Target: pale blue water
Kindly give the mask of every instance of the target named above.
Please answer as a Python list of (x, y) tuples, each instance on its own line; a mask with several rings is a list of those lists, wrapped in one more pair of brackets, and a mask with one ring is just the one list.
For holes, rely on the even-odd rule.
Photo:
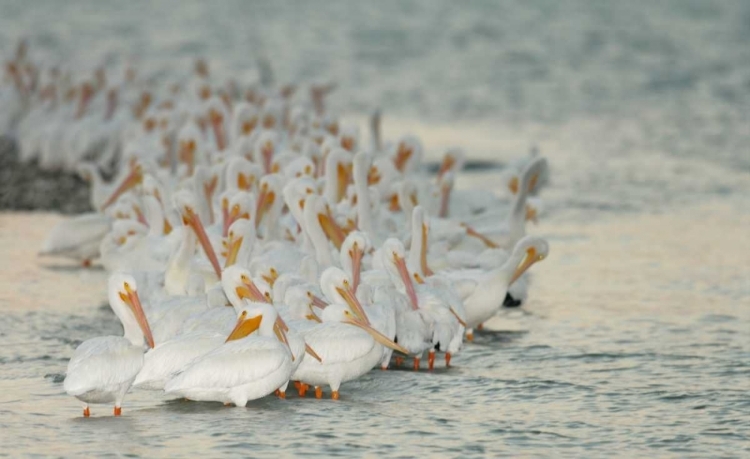
[[(123, 419), (79, 419), (78, 403), (63, 394), (59, 376), (78, 341), (117, 330), (108, 312), (100, 310), (101, 292), (84, 308), (52, 303), (28, 313), (14, 306), (14, 296), (34, 291), (34, 271), (19, 272), (22, 288), (7, 282), (0, 306), (0, 455), (132, 454), (137, 456), (254, 455), (282, 454), (399, 455), (582, 457), (618, 456), (737, 457), (750, 455), (750, 157), (750, 2), (746, 1), (547, 1), (482, 2), (276, 3), (224, 2), (0, 2), (0, 50), (10, 52), (19, 36), (29, 36), (34, 53), (92, 69), (102, 58), (114, 63), (132, 55), (148, 70), (187, 68), (196, 55), (207, 57), (216, 73), (256, 78), (255, 56), (269, 56), (277, 81), (336, 80), (340, 86), (330, 102), (341, 113), (362, 115), (380, 106), (395, 133), (401, 120), (429, 125), (433, 158), (447, 145), (465, 145), (470, 156), (508, 161), (538, 144), (553, 166), (553, 184), (544, 194), (549, 213), (536, 233), (549, 237), (553, 255), (541, 266), (529, 305), (505, 318), (499, 327), (514, 331), (484, 335), (456, 359), (456, 369), (434, 373), (376, 372), (342, 389), (342, 401), (263, 400), (244, 410), (168, 401), (139, 391), (130, 395)], [(494, 188), (492, 171), (473, 177), (473, 183)], [(59, 271), (59, 283), (79, 273)], [(9, 216), (0, 216), (0, 229), (11, 226)], [(23, 241), (33, 254), (40, 241)]]

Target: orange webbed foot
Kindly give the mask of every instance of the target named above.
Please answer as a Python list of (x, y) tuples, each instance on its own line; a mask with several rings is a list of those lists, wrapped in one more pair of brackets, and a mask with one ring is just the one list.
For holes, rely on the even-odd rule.
[(122, 412), (122, 408), (118, 406), (115, 406), (114, 409), (114, 416), (120, 416)]
[(447, 352), (445, 356), (445, 359), (446, 367), (450, 367), (451, 355), (451, 353)]
[(339, 400), (339, 391), (332, 391), (331, 398), (333, 400)]
[(316, 399), (322, 399), (323, 391), (322, 392), (322, 387), (318, 386), (316, 386), (315, 389), (315, 393)]
[(428, 355), (428, 367), (429, 371), (433, 371), (434, 370), (435, 358), (435, 353), (434, 351), (430, 351)]
[(414, 371), (419, 371), (420, 363), (420, 359), (419, 357), (415, 357), (414, 359), (413, 368)]
[(86, 406), (83, 410), (83, 416), (87, 418), (90, 417), (90, 410), (88, 406)]

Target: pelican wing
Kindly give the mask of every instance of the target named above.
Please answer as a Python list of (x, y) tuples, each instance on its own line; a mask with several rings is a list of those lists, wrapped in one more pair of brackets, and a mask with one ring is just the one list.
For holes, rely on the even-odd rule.
[(376, 343), (365, 331), (353, 325), (338, 323), (324, 323), (310, 329), (301, 331), (305, 341), (321, 358), (323, 364), (332, 364), (352, 361), (369, 353)]
[(179, 336), (161, 344), (150, 350), (145, 354), (143, 367), (134, 382), (135, 386), (158, 389), (163, 387), (164, 383), (187, 367), (194, 361), (222, 345), (226, 337), (213, 333), (203, 333), (199, 332)]
[(253, 337), (226, 343), (193, 362), (190, 366), (167, 383), (165, 387), (165, 392), (177, 392), (184, 389), (213, 389), (230, 388), (254, 382), (263, 378), (274, 372), (290, 358), (289, 353), (283, 348), (281, 343), (274, 339)]
[(441, 273), (449, 282), (453, 287), (457, 295), (463, 300), (470, 296), (476, 289), (479, 282), (484, 275), (486, 275), (486, 271), (479, 269), (465, 269), (461, 270), (447, 271)]
[(74, 396), (83, 394), (95, 389), (102, 389), (123, 384), (132, 379), (137, 375), (143, 364), (143, 351), (123, 337), (99, 337), (88, 340), (79, 345), (68, 364), (64, 386), (67, 393)]

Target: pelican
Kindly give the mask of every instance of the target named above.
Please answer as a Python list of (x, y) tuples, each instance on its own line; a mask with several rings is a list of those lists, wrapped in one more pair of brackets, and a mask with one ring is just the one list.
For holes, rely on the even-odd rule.
[(300, 331), (305, 341), (320, 356), (321, 360), (305, 359), (291, 378), (315, 387), (316, 397), (322, 398), (322, 385), (328, 385), (331, 389), (331, 398), (337, 400), (341, 383), (356, 379), (370, 370), (380, 362), (383, 352), (381, 345), (386, 346), (403, 353), (409, 352), (367, 324), (368, 320), (351, 289), (351, 282), (342, 270), (333, 267), (328, 269), (321, 275), (321, 287), (331, 303), (324, 309), (320, 318), (322, 323), (313, 327)]
[(549, 247), (545, 240), (535, 236), (526, 236), (516, 244), (510, 256), (503, 265), (490, 271), (470, 270), (444, 271), (443, 275), (452, 283), (463, 300), (466, 314), (467, 335), (471, 340), (473, 328), (479, 325), (493, 316), (502, 304), (509, 287), (529, 268), (534, 264), (544, 259), (548, 255)]
[(111, 308), (120, 320), (124, 330), (124, 337), (109, 336), (93, 338), (82, 343), (77, 348), (67, 367), (64, 389), (68, 394), (76, 397), (84, 403), (83, 414), (85, 418), (90, 416), (89, 404), (114, 403), (114, 415), (119, 417), (124, 397), (143, 365), (144, 338), (149, 348), (154, 348), (154, 341), (137, 292), (137, 286), (134, 278), (128, 274), (116, 273), (109, 278), (109, 300)]
[[(176, 395), (198, 401), (217, 401), (242, 407), (246, 406), (247, 402), (271, 394), (289, 380), (292, 368), (292, 357), (288, 347), (277, 338), (273, 329), (278, 315), (271, 305), (264, 303), (248, 303), (239, 314), (236, 326), (223, 345), (197, 359), (182, 372), (167, 382), (164, 389), (167, 394)], [(257, 335), (251, 335), (257, 330)]]

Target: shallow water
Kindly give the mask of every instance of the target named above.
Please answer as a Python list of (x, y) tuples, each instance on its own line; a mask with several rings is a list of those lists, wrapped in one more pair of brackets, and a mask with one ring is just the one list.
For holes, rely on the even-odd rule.
[[(433, 372), (375, 371), (358, 381), (343, 385), (341, 401), (273, 397), (250, 403), (246, 409), (171, 400), (150, 392), (134, 391), (127, 397), (122, 419), (111, 418), (109, 407), (93, 406), (93, 418), (81, 419), (78, 402), (64, 394), (61, 383), (67, 360), (78, 342), (93, 336), (119, 333), (119, 326), (104, 302), (104, 273), (56, 268), (34, 259), (33, 234), (14, 252), (18, 264), (2, 266), (4, 296), (0, 305), (0, 427), (4, 454), (30, 453), (72, 455), (114, 452), (150, 457), (194, 456), (207, 451), (212, 455), (291, 453), (327, 456), (358, 454), (408, 455), (417, 453), (567, 456), (610, 454), (616, 456), (687, 454), (733, 457), (749, 453), (750, 309), (750, 242), (747, 237), (750, 214), (738, 215), (737, 203), (715, 203), (688, 208), (669, 214), (605, 218), (584, 227), (576, 223), (552, 222), (541, 224), (537, 232), (549, 238), (552, 248), (550, 257), (535, 268), (533, 298), (520, 310), (503, 313), (453, 360), (456, 367)], [(41, 214), (4, 214), (0, 239), (5, 245), (18, 229), (60, 218)], [(692, 224), (697, 217), (709, 223), (700, 228)]]
[[(447, 2), (413, 2), (377, 6), (304, 6), (162, 3), (153, 11), (118, 1), (114, 15), (96, 2), (53, 2), (39, 8), (0, 0), (0, 45), (7, 50), (22, 33), (48, 53), (59, 52), (84, 66), (113, 49), (137, 54), (148, 69), (187, 64), (196, 54), (208, 55), (219, 71), (252, 71), (253, 58), (260, 46), (273, 60), (278, 79), (335, 78), (341, 83), (333, 105), (362, 122), (367, 108), (383, 107), (386, 136), (413, 131), (422, 137), (432, 159), (450, 145), (462, 145), (471, 157), (507, 163), (536, 143), (551, 162), (553, 182), (543, 195), (547, 214), (531, 232), (550, 239), (551, 257), (535, 267), (530, 301), (521, 310), (505, 312), (454, 359), (455, 368), (428, 372), (377, 371), (342, 387), (341, 401), (272, 398), (250, 403), (247, 409), (174, 401), (139, 390), (128, 395), (121, 418), (111, 418), (109, 408), (93, 407), (93, 418), (82, 420), (78, 403), (63, 393), (61, 380), (68, 359), (80, 340), (120, 331), (105, 302), (105, 274), (34, 256), (48, 228), (61, 218), (50, 214), (0, 214), (0, 313), (0, 455), (119, 455), (166, 457), (292, 454), (339, 455), (553, 456), (557, 457), (608, 456), (740, 457), (750, 455), (750, 114), (750, 3), (738, 1), (472, 3), (460, 9)], [(461, 177), (459, 185), (496, 189), (496, 171), (485, 171)]]

